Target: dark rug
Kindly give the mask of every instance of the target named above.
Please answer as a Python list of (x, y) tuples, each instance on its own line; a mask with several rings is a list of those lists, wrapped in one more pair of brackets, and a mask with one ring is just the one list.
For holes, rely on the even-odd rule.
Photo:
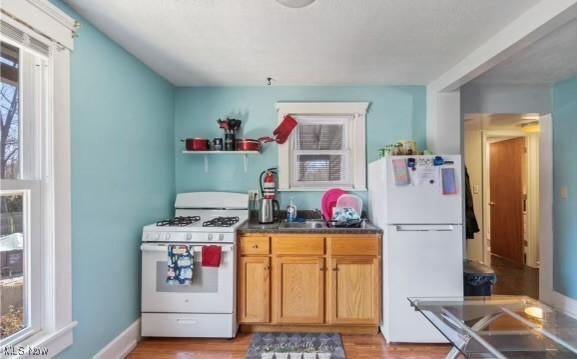
[[(247, 359), (259, 359), (263, 358), (262, 353), (282, 353), (279, 355), (275, 355), (274, 358), (286, 358), (285, 353), (306, 353), (308, 358), (315, 357), (321, 359), (346, 359), (341, 337), (339, 333), (256, 333), (252, 335), (251, 342), (247, 355)], [(317, 353), (316, 357), (311, 353)], [(330, 353), (330, 358), (327, 354)]]

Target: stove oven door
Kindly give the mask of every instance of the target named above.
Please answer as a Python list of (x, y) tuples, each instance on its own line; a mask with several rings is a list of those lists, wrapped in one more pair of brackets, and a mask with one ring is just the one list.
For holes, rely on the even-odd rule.
[[(201, 245), (193, 245), (194, 251), (194, 258), (193, 279), (191, 285), (181, 285), (167, 284), (166, 280), (168, 269), (167, 263), (168, 255), (168, 243), (147, 243), (141, 245), (142, 255), (142, 312), (169, 313), (233, 313), (235, 300), (234, 291), (234, 281), (235, 253), (233, 244), (221, 244), (222, 250), (221, 264), (219, 268), (201, 267)], [(189, 243), (170, 243), (175, 244), (192, 245)]]

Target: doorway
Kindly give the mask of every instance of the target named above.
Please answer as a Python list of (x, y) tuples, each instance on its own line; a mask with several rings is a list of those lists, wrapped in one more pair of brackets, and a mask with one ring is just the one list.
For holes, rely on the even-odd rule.
[(517, 266), (525, 265), (524, 241), (525, 241), (523, 230), (524, 224), (526, 194), (524, 190), (526, 179), (524, 171), (525, 151), (525, 137), (516, 137), (509, 139), (498, 139), (489, 141), (489, 174), (490, 180), (489, 191), (491, 252), (492, 258), (497, 256)]
[(468, 114), (465, 120), (464, 134), (465, 162), (469, 173), (474, 207), (480, 230), (472, 239), (467, 240), (467, 257), (492, 267), (498, 277), (492, 294), (526, 295), (538, 299), (539, 290), (539, 116), (535, 114)]

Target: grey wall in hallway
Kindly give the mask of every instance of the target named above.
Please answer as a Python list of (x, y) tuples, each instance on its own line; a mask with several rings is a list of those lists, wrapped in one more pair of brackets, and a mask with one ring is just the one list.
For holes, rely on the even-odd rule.
[(551, 86), (547, 85), (491, 85), (469, 84), (461, 87), (461, 108), (463, 114), (472, 113), (536, 113), (545, 114), (551, 112)]

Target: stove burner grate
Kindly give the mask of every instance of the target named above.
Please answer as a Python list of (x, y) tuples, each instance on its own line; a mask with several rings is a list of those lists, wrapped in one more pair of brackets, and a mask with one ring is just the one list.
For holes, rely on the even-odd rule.
[(202, 226), (205, 227), (229, 227), (235, 224), (239, 221), (239, 217), (225, 217), (219, 216), (207, 221), (203, 222)]
[(156, 223), (156, 226), (187, 226), (197, 222), (201, 220), (199, 216), (178, 216), (180, 217), (175, 217), (171, 219), (165, 220), (160, 221)]

